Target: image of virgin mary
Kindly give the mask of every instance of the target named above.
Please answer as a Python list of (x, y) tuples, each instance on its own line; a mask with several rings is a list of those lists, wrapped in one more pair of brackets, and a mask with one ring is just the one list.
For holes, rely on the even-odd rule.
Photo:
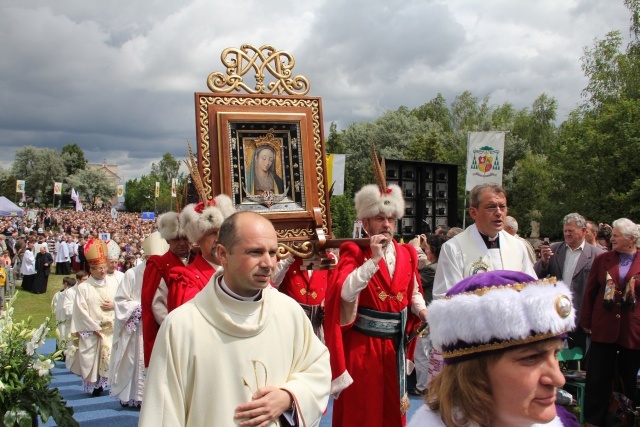
[(281, 194), (284, 189), (283, 181), (276, 171), (276, 153), (274, 149), (268, 145), (264, 145), (256, 148), (250, 165), (246, 174), (246, 184), (245, 188), (248, 194), (253, 195), (260, 195), (266, 192), (271, 192), (274, 194)]

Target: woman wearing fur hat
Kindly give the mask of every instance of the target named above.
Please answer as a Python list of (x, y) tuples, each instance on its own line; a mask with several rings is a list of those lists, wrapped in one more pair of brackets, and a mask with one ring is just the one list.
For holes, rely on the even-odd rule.
[(208, 282), (215, 272), (222, 268), (215, 252), (218, 240), (218, 233), (223, 221), (235, 211), (231, 199), (222, 193), (209, 202), (187, 205), (180, 214), (180, 226), (191, 243), (197, 245), (200, 250), (193, 262), (187, 266), (173, 268), (170, 272), (170, 282), (168, 286), (167, 308), (169, 312), (193, 298)]
[(374, 150), (373, 156), (378, 185), (366, 185), (355, 195), (357, 215), (370, 238), (370, 247), (364, 249), (349, 241), (340, 247), (340, 259), (327, 294), (325, 327), (325, 340), (330, 351), (332, 370), (331, 394), (336, 398), (333, 409), (333, 426), (399, 427), (405, 424), (409, 402), (406, 389), (406, 371), (405, 337), (416, 329), (420, 321), (426, 319), (426, 307), (418, 285), (418, 262), (416, 250), (410, 245), (400, 245), (393, 239), (396, 221), (402, 217), (405, 205), (401, 189), (395, 185), (387, 186), (384, 177), (384, 166), (379, 164)]
[(538, 282), (524, 273), (502, 270), (469, 276), (450, 289), (445, 298), (432, 302), (429, 306), (428, 317), (433, 345), (441, 351), (446, 365), (442, 372), (430, 384), (425, 406), (421, 407), (410, 422), (408, 427), (457, 426), (488, 427), (579, 426), (575, 417), (556, 405), (556, 389), (564, 385), (565, 381), (556, 357), (562, 346), (562, 337), (575, 326), (575, 311), (572, 305), (571, 292), (565, 284), (546, 280)]

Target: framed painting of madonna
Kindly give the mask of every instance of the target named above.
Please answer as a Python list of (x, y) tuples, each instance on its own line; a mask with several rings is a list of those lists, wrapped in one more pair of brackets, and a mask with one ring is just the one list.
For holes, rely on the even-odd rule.
[[(291, 93), (293, 81), (297, 78), (286, 77), (286, 53), (264, 46), (258, 49), (244, 44), (240, 49), (229, 48), (223, 52), (223, 63), (228, 66), (227, 74), (211, 73), (207, 83), (213, 93), (195, 93), (198, 159), (205, 189), (211, 198), (221, 193), (229, 195), (237, 210), (250, 210), (260, 213), (272, 221), (281, 241), (308, 241), (313, 239), (319, 229), (326, 234), (330, 234), (329, 189), (326, 180), (324, 138), (322, 130), (321, 98), (307, 96)], [(256, 69), (278, 74), (273, 82), (265, 86), (262, 79), (254, 90), (232, 78), (239, 69), (246, 70), (252, 66), (242, 67), (242, 63), (252, 57), (253, 70), (257, 76)], [(279, 66), (265, 67), (269, 60), (279, 62)], [(245, 89), (247, 94), (228, 93)], [(262, 61), (260, 68), (256, 63)], [(229, 66), (233, 72), (229, 75)]]

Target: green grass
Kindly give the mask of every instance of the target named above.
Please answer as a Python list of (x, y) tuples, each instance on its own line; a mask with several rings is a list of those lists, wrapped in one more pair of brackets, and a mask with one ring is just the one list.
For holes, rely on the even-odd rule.
[(54, 294), (63, 288), (62, 281), (64, 276), (51, 274), (48, 281), (47, 292), (43, 294), (33, 294), (29, 292), (21, 290), (20, 281), (18, 281), (16, 288), (18, 294), (14, 304), (14, 312), (13, 317), (16, 322), (24, 320), (31, 316), (32, 318), (32, 326), (40, 325), (44, 321), (46, 317), (53, 317), (51, 310), (51, 302)]

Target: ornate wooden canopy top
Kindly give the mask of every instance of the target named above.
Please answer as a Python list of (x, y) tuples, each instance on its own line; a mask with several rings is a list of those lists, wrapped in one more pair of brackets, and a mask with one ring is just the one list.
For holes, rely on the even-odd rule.
[[(244, 44), (239, 48), (231, 47), (224, 49), (221, 55), (221, 60), (226, 69), (226, 74), (219, 72), (213, 72), (208, 76), (207, 85), (212, 92), (219, 93), (229, 93), (243, 89), (250, 94), (284, 94), (304, 96), (310, 91), (310, 85), (308, 79), (303, 76), (293, 76), (292, 71), (295, 65), (295, 61), (292, 55), (284, 51), (279, 51), (269, 45), (264, 45), (258, 48), (250, 44)], [(253, 70), (256, 83), (253, 90), (243, 81), (243, 77)], [(265, 72), (269, 73), (275, 80), (265, 84)]]

